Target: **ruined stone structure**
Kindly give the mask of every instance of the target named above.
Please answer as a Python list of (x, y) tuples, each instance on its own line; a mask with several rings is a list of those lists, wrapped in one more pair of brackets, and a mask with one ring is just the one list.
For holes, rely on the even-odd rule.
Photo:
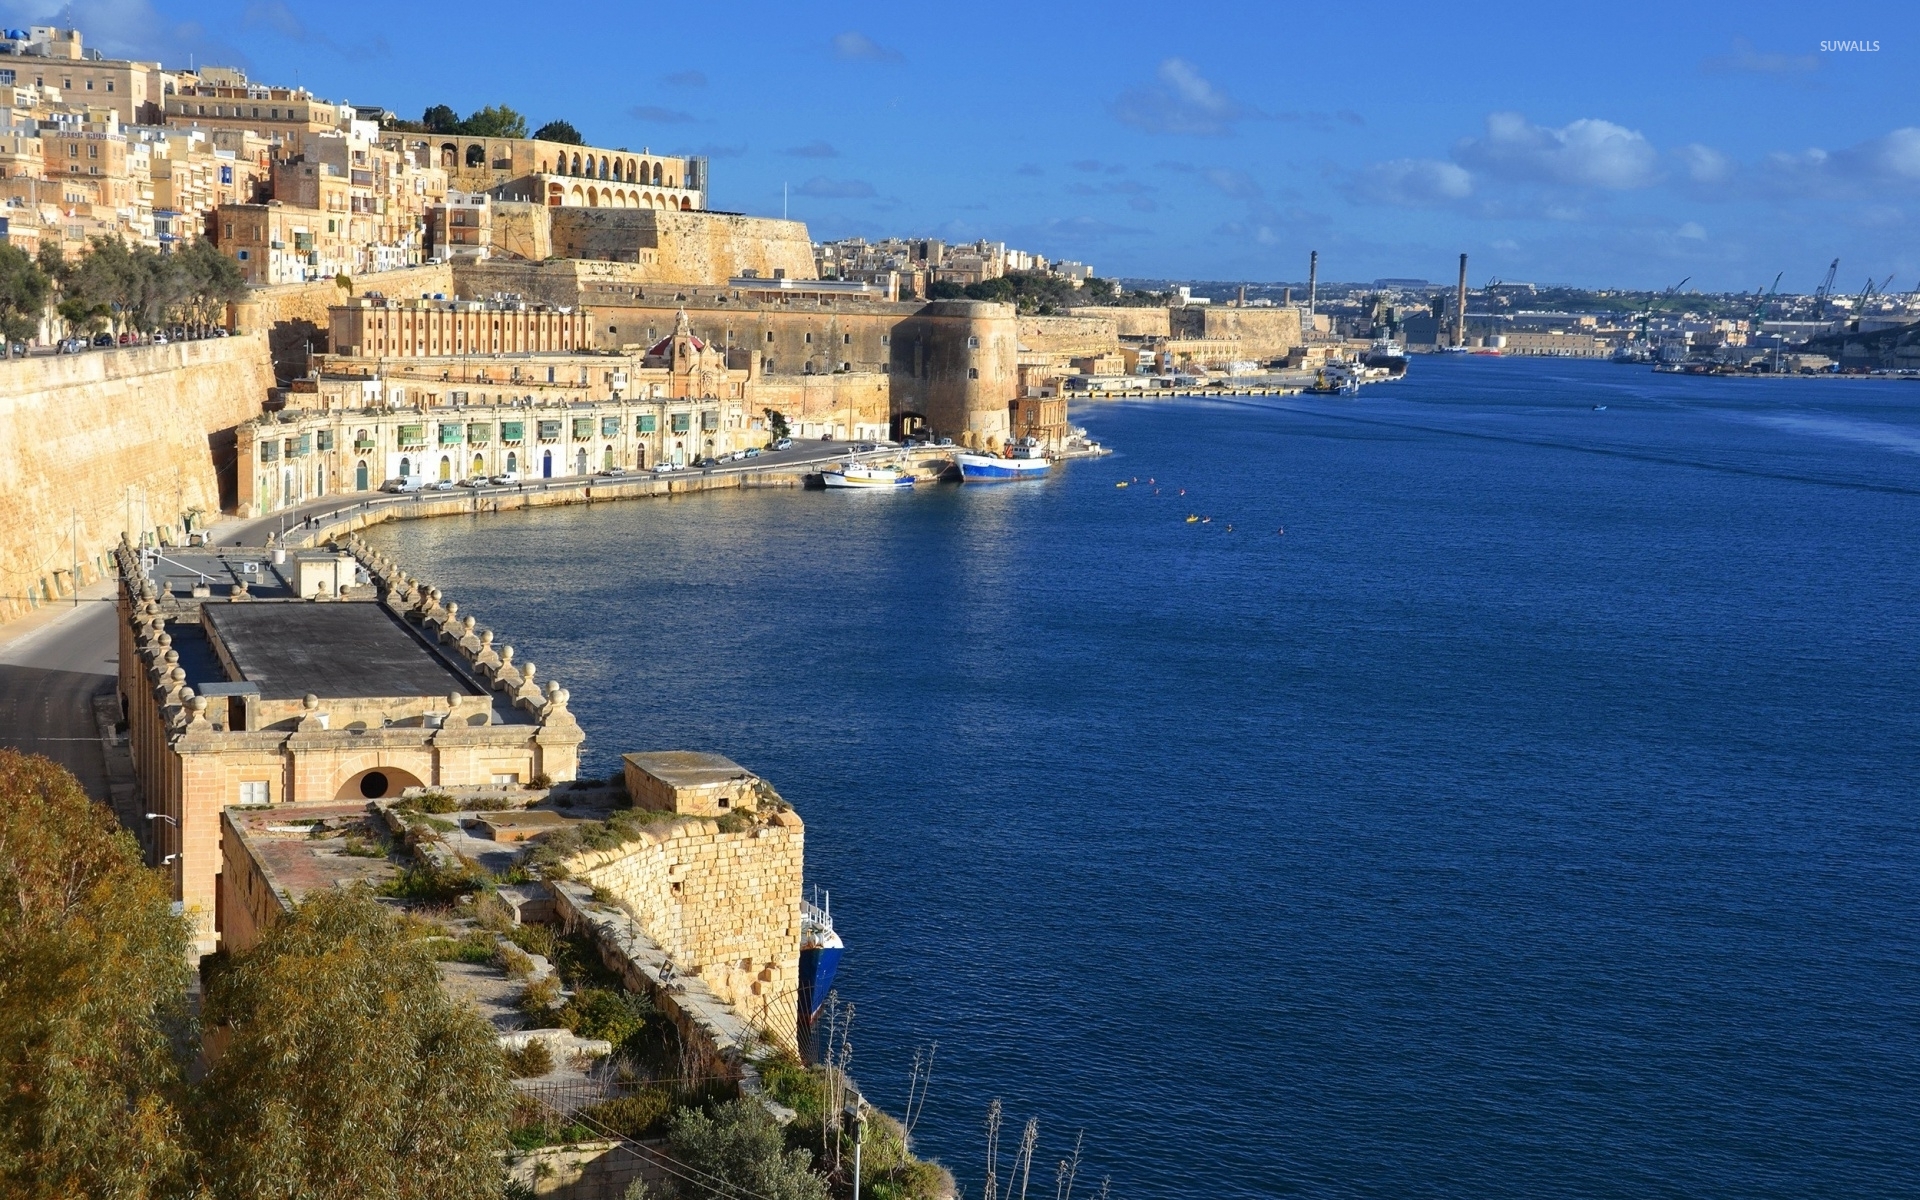
[(194, 920), (202, 953), (213, 950), (220, 856), (219, 812), (230, 805), (294, 805), (397, 795), (408, 785), (509, 785), (574, 776), (584, 735), (568, 710), (568, 693), (552, 681), (536, 682), (535, 665), (521, 662), (436, 589), (423, 586), (351, 537), (352, 552), (313, 552), (277, 563), (252, 551), (174, 555), (176, 564), (148, 563), (128, 544), (120, 548), (119, 688), (137, 772), (147, 804), (162, 824), (155, 831), (156, 861), (174, 869), (175, 896)]
[(798, 966), (805, 824), (764, 781), (721, 755), (670, 752), (624, 755), (625, 774), (635, 805), (682, 813), (693, 819), (645, 829), (637, 840), (611, 850), (583, 853), (568, 861), (569, 875), (625, 907), (642, 931), (662, 947), (680, 973), (698, 976), (720, 998), (788, 1048), (797, 1050)]

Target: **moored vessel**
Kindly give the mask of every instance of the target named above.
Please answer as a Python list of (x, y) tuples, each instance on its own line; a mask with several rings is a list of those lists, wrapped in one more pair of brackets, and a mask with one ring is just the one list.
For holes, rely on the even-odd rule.
[(874, 467), (857, 463), (848, 463), (836, 470), (823, 471), (822, 477), (825, 486), (831, 489), (889, 490), (913, 486), (916, 480), (912, 474), (903, 474), (894, 468), (884, 467)]
[(966, 452), (955, 455), (963, 482), (992, 482), (1041, 477), (1047, 474), (1052, 464), (1036, 439), (1029, 437), (1011, 446), (1005, 456)]
[(826, 893), (826, 903), (820, 905), (804, 898), (801, 903), (801, 932), (798, 991), (799, 995), (799, 1015), (803, 1025), (811, 1026), (832, 987), (838, 963), (844, 951), (844, 944), (834, 927), (830, 912), (830, 893)]

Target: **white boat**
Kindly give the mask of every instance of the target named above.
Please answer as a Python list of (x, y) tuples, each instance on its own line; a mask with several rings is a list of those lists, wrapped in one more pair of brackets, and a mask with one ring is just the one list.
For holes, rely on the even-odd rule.
[(823, 479), (826, 487), (836, 489), (892, 490), (914, 486), (915, 476), (887, 467), (874, 467), (858, 463), (849, 463), (836, 470), (823, 471)]
[(1029, 437), (1010, 447), (1006, 456), (962, 452), (955, 456), (964, 482), (991, 482), (1044, 477), (1053, 465), (1035, 438)]

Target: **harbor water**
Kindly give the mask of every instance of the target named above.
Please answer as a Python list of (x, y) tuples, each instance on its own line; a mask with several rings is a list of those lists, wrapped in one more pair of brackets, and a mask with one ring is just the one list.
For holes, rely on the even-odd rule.
[(1888, 1197), (1920, 1193), (1920, 386), (1888, 382), (1683, 379), (1605, 363), (1432, 358), (1358, 397), (1095, 403), (1073, 415), (1118, 453), (1025, 483), (866, 493), (752, 491), (397, 525), (368, 532), (564, 685), (590, 738), (583, 771), (607, 774), (622, 751), (685, 748), (725, 752), (770, 779), (807, 819), (809, 882), (832, 890), (857, 1078), (878, 1103), (900, 1112), (915, 1046), (940, 1043), (917, 1143), (979, 1196), (987, 1103), (1004, 1100), (1009, 1151), (1028, 1116), (1041, 1121), (1031, 1195), (1052, 1194), (1055, 1164), (1085, 1130), (1081, 1195), (1111, 1175), (1113, 1197)]

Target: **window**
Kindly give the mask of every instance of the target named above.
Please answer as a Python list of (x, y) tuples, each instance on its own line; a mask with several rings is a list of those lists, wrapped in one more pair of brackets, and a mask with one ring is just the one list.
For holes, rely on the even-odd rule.
[(636, 433), (647, 434), (656, 432), (657, 426), (657, 414), (639, 414), (636, 419)]
[(270, 783), (266, 781), (243, 781), (240, 785), (240, 803), (250, 805), (264, 805), (270, 803)]
[(72, 142), (67, 144), (68, 157), (76, 159), (79, 155), (78, 143)]
[(850, 345), (852, 340), (850, 332), (843, 335), (843, 345)]
[(771, 343), (776, 339), (773, 331), (769, 330), (766, 334), (766, 342)]
[(520, 777), (517, 772), (494, 772), (491, 776), (491, 782), (493, 786), (505, 787), (519, 785)]
[(979, 373), (977, 368), (969, 368), (969, 379), (979, 379)]
[(968, 349), (979, 349), (979, 338), (971, 335), (967, 340), (967, 345)]

